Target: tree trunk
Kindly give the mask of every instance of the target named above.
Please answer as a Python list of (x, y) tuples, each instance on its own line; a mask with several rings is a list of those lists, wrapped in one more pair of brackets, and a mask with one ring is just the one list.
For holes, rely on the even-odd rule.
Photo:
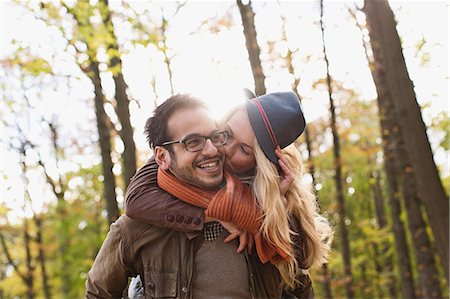
[[(396, 279), (394, 274), (392, 256), (388, 254), (390, 245), (388, 241), (384, 240), (381, 245), (381, 253), (377, 246), (373, 246), (376, 253), (375, 258), (382, 258), (384, 267), (376, 260), (376, 269), (380, 276), (384, 274), (384, 275), (388, 277), (388, 287), (389, 297), (393, 299), (398, 298), (397, 291), (395, 287), (396, 283), (395, 284)], [(384, 206), (384, 199), (381, 188), (380, 181), (380, 175), (377, 171), (372, 177), (374, 181), (372, 184), (372, 189), (374, 194), (376, 215), (378, 224), (381, 230), (387, 226), (387, 223)], [(380, 290), (381, 293), (381, 287)]]
[(103, 0), (104, 6), (101, 11), (103, 22), (110, 37), (108, 47), (108, 51), (115, 54), (110, 59), (109, 66), (112, 71), (112, 73), (115, 84), (116, 113), (121, 124), (121, 129), (119, 132), (120, 137), (124, 145), (124, 151), (122, 155), (123, 161), (123, 171), (125, 183), (125, 187), (127, 187), (133, 175), (135, 174), (137, 165), (136, 158), (136, 149), (133, 137), (133, 128), (130, 119), (129, 105), (130, 101), (127, 94), (128, 87), (124, 79), (122, 71), (122, 62), (120, 56), (120, 52), (111, 17), (111, 12), (108, 6), (108, 0)]
[(26, 257), (26, 267), (27, 271), (26, 276), (27, 295), (29, 299), (33, 299), (35, 297), (34, 284), (34, 267), (32, 263), (31, 248), (31, 239), (28, 229), (29, 231), (29, 224), (27, 219), (25, 219), (24, 222), (24, 232), (23, 230), (24, 236), (25, 245)]
[(360, 269), (360, 273), (361, 285), (359, 289), (360, 289), (360, 297), (358, 298), (375, 298), (374, 294), (372, 292), (371, 294), (371, 289), (370, 287), (371, 285), (367, 276), (367, 267), (365, 263), (363, 262), (364, 263), (360, 263), (359, 267)]
[[(85, 67), (80, 64), (80, 68), (88, 77), (94, 85), (94, 99), (96, 114), (97, 127), (99, 135), (99, 141), (102, 160), (102, 173), (104, 178), (103, 182), (107, 213), (108, 213), (108, 223), (114, 222), (120, 215), (116, 199), (116, 194), (115, 192), (116, 184), (114, 175), (112, 171), (113, 167), (113, 163), (111, 157), (111, 153), (112, 149), (111, 144), (111, 122), (104, 109), (105, 95), (104, 97), (100, 75), (99, 64), (96, 59), (97, 52), (97, 48), (84, 41), (82, 41), (87, 43), (88, 48), (86, 52), (89, 58), (88, 67)], [(78, 26), (82, 28), (89, 25), (89, 21), (85, 15), (80, 16), (77, 9), (73, 9), (62, 3), (67, 10), (74, 18)], [(103, 13), (108, 8), (107, 1), (105, 7), (99, 10)], [(128, 105), (126, 105), (126, 109), (128, 112)], [(124, 140), (124, 146), (126, 149), (126, 144)], [(69, 43), (74, 43), (74, 41), (69, 41)], [(112, 22), (110, 25), (112, 29)]]
[[(403, 194), (404, 204), (407, 214), (409, 229), (414, 249), (419, 278), (419, 286), (417, 294), (418, 298), (442, 298), (442, 293), (439, 284), (439, 277), (434, 258), (430, 240), (426, 230), (426, 224), (421, 211), (421, 203), (418, 192), (413, 170), (409, 161), (402, 135), (401, 130), (397, 122), (399, 117), (393, 107), (392, 97), (385, 97), (383, 100), (385, 117), (392, 127), (384, 129), (389, 131), (390, 144), (395, 156), (395, 164), (396, 172), (401, 188)], [(388, 82), (377, 82), (386, 86)]]
[[(312, 146), (309, 128), (307, 124), (304, 131), (305, 141), (308, 153), (307, 168), (312, 178), (312, 185), (314, 192), (316, 189), (315, 166), (312, 151)], [(297, 96), (301, 103), (302, 98), (298, 92), (300, 78), (295, 77), (295, 73), (293, 64), (292, 57), (294, 53), (288, 48), (288, 52), (286, 56), (286, 62), (289, 73), (294, 77), (294, 81), (292, 85), (292, 89)], [(321, 268), (321, 275), (323, 278), (323, 285), (325, 298), (332, 299), (333, 297), (331, 289), (331, 279), (330, 274), (328, 270), (328, 264), (324, 263)], [(287, 42), (287, 36), (285, 26), (285, 20), (283, 17), (283, 31), (282, 35), (284, 40)], [(320, 202), (317, 196), (317, 202), (320, 207)]]
[(340, 153), (340, 142), (337, 130), (335, 107), (332, 95), (331, 77), (329, 73), (329, 64), (326, 49), (324, 33), (323, 14), (323, 0), (320, 0), (320, 23), (322, 36), (323, 52), (326, 65), (327, 78), (326, 79), (329, 97), (331, 120), (331, 127), (333, 138), (333, 151), (335, 171), (335, 178), (337, 201), (337, 209), (339, 217), (339, 222), (338, 222), (341, 240), (343, 260), (345, 280), (346, 294), (347, 298), (354, 298), (353, 284), (352, 280), (351, 259), (347, 228), (345, 222), (346, 213), (345, 208), (345, 201), (343, 192), (342, 177), (342, 165)]
[(36, 240), (38, 248), (38, 259), (40, 264), (42, 281), (42, 285), (44, 290), (44, 294), (46, 299), (50, 299), (51, 297), (51, 291), (49, 283), (48, 275), (46, 265), (46, 259), (43, 247), (42, 228), (42, 220), (38, 216), (34, 216), (34, 221), (36, 225), (37, 232), (36, 233)]
[[(387, 277), (388, 283), (389, 298), (394, 299), (398, 298), (396, 286), (396, 278), (394, 273), (392, 256), (388, 255), (390, 244), (386, 239), (381, 246), (381, 252), (380, 254), (377, 246), (375, 246), (376, 256), (384, 257), (384, 267), (376, 263), (377, 272), (381, 275), (384, 273)], [(381, 230), (386, 227), (387, 223), (384, 206), (384, 199), (380, 182), (380, 173), (378, 171), (370, 173), (371, 181), (372, 181), (371, 185), (374, 196), (375, 206), (375, 211), (378, 224)], [(349, 8), (349, 12), (352, 16), (357, 26), (361, 33), (361, 38), (362, 44), (365, 50), (365, 55), (371, 71), (372, 71), (373, 77), (375, 77), (373, 60), (369, 54), (368, 45), (364, 37), (364, 28), (358, 22), (356, 16), (356, 12)]]
[[(53, 180), (48, 173), (47, 167), (41, 159), (39, 159), (39, 164), (43, 167), (47, 181), (52, 187), (53, 192), (57, 200), (56, 210), (60, 223), (57, 229), (59, 240), (60, 266), (61, 288), (62, 294), (69, 294), (71, 285), (71, 276), (68, 269), (68, 265), (70, 264), (70, 258), (68, 255), (67, 250), (71, 245), (71, 241), (68, 229), (70, 224), (68, 222), (68, 211), (67, 211), (65, 198), (66, 184), (63, 182), (62, 175), (58, 167), (61, 151), (58, 145), (58, 131), (56, 125), (51, 122), (47, 122), (51, 133), (51, 142), (53, 149), (58, 178), (57, 182)], [(24, 170), (26, 166), (24, 162)]]
[(28, 229), (27, 219), (24, 220), (24, 229), (25, 243), (26, 255), (27, 253), (26, 259), (27, 273), (23, 273), (19, 268), (17, 263), (12, 257), (5, 239), (5, 237), (0, 229), (0, 243), (2, 248), (8, 264), (13, 267), (13, 268), (17, 274), (21, 279), (26, 286), (26, 291), (28, 298), (34, 298), (33, 277), (32, 278), (34, 268), (31, 265), (31, 259), (29, 262), (28, 259), (32, 256), (29, 256), (29, 236), (27, 231)]
[(401, 280), (402, 294), (405, 299), (415, 298), (415, 288), (412, 276), (411, 266), (406, 236), (403, 223), (400, 217), (401, 212), (400, 197), (400, 192), (396, 175), (395, 166), (395, 161), (396, 157), (392, 137), (393, 128), (392, 119), (388, 118), (389, 102), (387, 99), (391, 95), (386, 85), (383, 85), (384, 80), (386, 80), (384, 72), (380, 65), (377, 63), (371, 66), (372, 73), (378, 95), (377, 99), (383, 144), (385, 169), (389, 188), (389, 201), (391, 209), (392, 224), (392, 228), (394, 235), (397, 252), (397, 259)]
[(88, 75), (93, 83), (94, 85), (95, 99), (94, 97), (95, 104), (97, 124), (102, 161), (102, 169), (104, 180), (103, 182), (106, 202), (106, 207), (108, 215), (108, 222), (111, 223), (115, 221), (120, 215), (117, 203), (115, 190), (116, 186), (114, 175), (112, 171), (113, 165), (111, 158), (111, 142), (110, 129), (108, 126), (108, 117), (104, 109), (104, 98), (98, 65), (99, 62), (91, 61), (90, 68)]
[(384, 200), (380, 184), (380, 175), (377, 171), (375, 174), (370, 177), (374, 181), (371, 185), (374, 196), (375, 206), (375, 211), (377, 218), (380, 229), (386, 227), (387, 223), (384, 208)]
[(243, 26), (243, 30), (246, 41), (246, 45), (248, 53), (252, 71), (255, 83), (255, 91), (256, 95), (262, 95), (266, 93), (265, 81), (265, 77), (263, 71), (260, 58), (260, 49), (257, 43), (257, 35), (254, 22), (254, 13), (251, 6), (251, 0), (247, 5), (243, 4), (241, 0), (237, 0), (237, 2), (240, 12)]
[(398, 141), (395, 146), (397, 154), (397, 168), (400, 180), (401, 188), (403, 192), (404, 201), (407, 214), (409, 229), (414, 249), (419, 278), (419, 289), (418, 298), (442, 298), (442, 294), (440, 286), (439, 276), (434, 259), (434, 251), (431, 247), (431, 243), (426, 230), (426, 224), (423, 218), (421, 207), (421, 203), (418, 197), (417, 187), (412, 168), (408, 162), (408, 157), (399, 131), (392, 134), (394, 138), (398, 137)]
[(379, 60), (381, 56), (386, 77), (386, 83), (391, 92), (394, 106), (412, 167), (416, 176), (419, 195), (425, 206), (446, 276), (448, 282), (449, 276), (449, 202), (438, 174), (426, 132), (426, 127), (422, 119), (420, 109), (415, 96), (413, 84), (409, 77), (402, 51), (400, 39), (396, 30), (396, 23), (393, 13), (386, 0), (366, 0), (364, 7), (375, 60)]
[(386, 174), (388, 178), (389, 192), (389, 198), (392, 222), (392, 229), (394, 234), (400, 278), (403, 298), (406, 299), (416, 298), (415, 293), (415, 287), (412, 275), (410, 258), (409, 254), (404, 225), (400, 217), (401, 212), (400, 197), (400, 190), (399, 192), (395, 171), (393, 157), (389, 150), (385, 150), (385, 162)]
[(164, 16), (164, 13), (162, 19), (161, 32), (162, 42), (163, 46), (158, 49), (163, 53), (164, 57), (164, 62), (166, 66), (168, 73), (170, 86), (172, 96), (174, 93), (173, 78), (173, 74), (171, 66), (171, 60), (168, 55), (167, 50), (168, 49), (167, 42), (166, 32), (167, 26), (167, 21)]

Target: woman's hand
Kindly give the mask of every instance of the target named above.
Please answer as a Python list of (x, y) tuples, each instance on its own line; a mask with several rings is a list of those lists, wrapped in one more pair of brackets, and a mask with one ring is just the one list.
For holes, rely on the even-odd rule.
[(254, 242), (252, 234), (247, 231), (244, 231), (236, 227), (233, 223), (229, 222), (219, 221), (224, 228), (231, 234), (225, 238), (224, 242), (227, 243), (239, 237), (239, 246), (237, 250), (237, 253), (241, 253), (245, 248), (247, 246), (248, 251), (250, 254), (254, 243)]
[(280, 187), (279, 185), (280, 191), (281, 196), (285, 196), (285, 195), (293, 181), (294, 181), (294, 177), (290, 168), (287, 160), (283, 155), (279, 146), (274, 150), (276, 155), (279, 160), (278, 161), (280, 168)]

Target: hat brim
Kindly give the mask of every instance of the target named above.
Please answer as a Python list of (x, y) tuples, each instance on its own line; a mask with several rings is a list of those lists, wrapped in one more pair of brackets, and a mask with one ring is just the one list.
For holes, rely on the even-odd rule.
[(251, 100), (247, 100), (246, 103), (247, 112), (250, 120), (250, 122), (256, 137), (261, 148), (269, 160), (278, 166), (278, 159), (275, 154), (275, 149), (276, 145), (274, 145), (265, 125), (264, 121), (257, 107)]

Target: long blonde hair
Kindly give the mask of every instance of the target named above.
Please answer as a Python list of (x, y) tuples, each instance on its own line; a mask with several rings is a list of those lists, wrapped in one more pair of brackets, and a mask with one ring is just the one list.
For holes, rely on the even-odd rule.
[(326, 262), (330, 248), (333, 232), (326, 218), (319, 214), (316, 198), (310, 187), (301, 182), (304, 175), (302, 159), (299, 152), (293, 143), (282, 151), (288, 162), (295, 179), (283, 198), (279, 190), (280, 178), (277, 168), (265, 155), (255, 137), (254, 148), (256, 163), (256, 174), (252, 188), (254, 194), (262, 210), (264, 218), (260, 229), (263, 235), (267, 240), (290, 254), (289, 258), (275, 265), (279, 272), (285, 287), (292, 288), (298, 285), (298, 276), (300, 269), (294, 254), (295, 245), (292, 238), (296, 233), (291, 230), (289, 224), (289, 216), (293, 215), (299, 222), (303, 233), (300, 246), (304, 246), (305, 250), (304, 263), (307, 267), (320, 265)]

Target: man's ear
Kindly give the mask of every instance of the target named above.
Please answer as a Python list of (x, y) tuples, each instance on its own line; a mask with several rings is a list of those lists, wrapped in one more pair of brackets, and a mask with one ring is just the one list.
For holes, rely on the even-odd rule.
[(169, 151), (165, 148), (160, 146), (156, 146), (154, 150), (154, 154), (155, 160), (159, 166), (162, 170), (168, 170), (170, 165), (171, 159), (171, 157)]

